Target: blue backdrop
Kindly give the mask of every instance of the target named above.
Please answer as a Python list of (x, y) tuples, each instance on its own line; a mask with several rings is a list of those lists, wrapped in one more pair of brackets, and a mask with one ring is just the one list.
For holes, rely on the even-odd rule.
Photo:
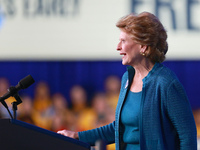
[[(56, 92), (60, 92), (65, 95), (69, 101), (69, 91), (72, 85), (79, 84), (83, 86), (86, 90), (90, 99), (95, 91), (100, 91), (104, 90), (104, 82), (106, 78), (110, 75), (115, 75), (121, 78), (121, 77), (126, 70), (126, 66), (122, 66), (121, 61), (1, 61), (0, 64), (1, 71), (0, 73), (0, 77), (6, 77), (10, 82), (10, 84), (14, 86), (17, 85), (18, 81), (30, 74), (34, 78), (36, 82), (31, 86), (27, 89), (21, 91), (20, 93), (26, 93), (33, 97), (34, 93), (34, 88), (36, 84), (40, 81), (45, 81), (49, 84), (52, 94)], [(195, 109), (200, 107), (199, 95), (200, 91), (200, 61), (167, 61), (163, 63), (176, 73), (181, 82), (185, 88), (189, 98), (192, 108)]]

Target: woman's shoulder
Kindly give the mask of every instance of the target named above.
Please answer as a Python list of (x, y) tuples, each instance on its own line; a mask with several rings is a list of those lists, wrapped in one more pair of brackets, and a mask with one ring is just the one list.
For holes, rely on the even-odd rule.
[(179, 83), (179, 80), (175, 73), (169, 68), (166, 66), (162, 64), (159, 64), (152, 75), (150, 79), (152, 80), (156, 80), (157, 83), (161, 83), (170, 84), (171, 82), (178, 81)]
[(166, 78), (173, 79), (171, 80), (178, 79), (175, 73), (176, 72), (174, 72), (169, 68), (166, 66), (162, 64), (162, 68), (160, 74), (160, 76), (162, 76)]

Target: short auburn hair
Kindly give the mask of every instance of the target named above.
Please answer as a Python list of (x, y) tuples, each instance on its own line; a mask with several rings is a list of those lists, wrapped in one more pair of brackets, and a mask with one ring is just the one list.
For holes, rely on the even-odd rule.
[(156, 62), (163, 62), (165, 59), (165, 54), (166, 54), (168, 50), (167, 35), (166, 31), (161, 23), (158, 18), (154, 15), (148, 12), (144, 12), (137, 15), (136, 15), (132, 13), (128, 15), (121, 18), (115, 25), (123, 31), (129, 34), (133, 40), (139, 44), (148, 46), (148, 48), (146, 52), (145, 51), (145, 56), (155, 63)]

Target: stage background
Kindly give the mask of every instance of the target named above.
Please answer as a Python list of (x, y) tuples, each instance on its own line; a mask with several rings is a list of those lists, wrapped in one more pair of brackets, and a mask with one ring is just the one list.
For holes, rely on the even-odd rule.
[(132, 12), (139, 13), (143, 11), (149, 11), (158, 16), (166, 28), (168, 35), (169, 51), (167, 55), (167, 59), (164, 64), (173, 70), (177, 75), (185, 88), (193, 109), (200, 107), (199, 94), (200, 90), (200, 41), (200, 8), (200, 4), (199, 0), (119, 0), (82, 0), (16, 0), (0, 0), (0, 77), (7, 77), (12, 85), (16, 85), (18, 81), (30, 73), (36, 81), (35, 84), (24, 91), (32, 96), (36, 83), (42, 80), (46, 81), (50, 86), (52, 93), (61, 92), (68, 98), (69, 88), (75, 84), (80, 84), (85, 87), (90, 97), (92, 96), (93, 92), (103, 90), (104, 86), (103, 82), (108, 75), (116, 75), (121, 77), (127, 67), (121, 65), (121, 58), (115, 49), (119, 38), (119, 30), (114, 26), (119, 18)]
[[(0, 71), (1, 76), (7, 77), (13, 86), (17, 85), (18, 81), (23, 78), (29, 74), (32, 75), (36, 82), (31, 86), (27, 89), (21, 91), (20, 93), (26, 93), (32, 96), (34, 95), (34, 88), (36, 84), (40, 81), (46, 81), (50, 85), (51, 93), (52, 94), (59, 92), (66, 96), (69, 101), (69, 91), (72, 86), (76, 84), (81, 84), (86, 90), (90, 100), (94, 93), (95, 92), (104, 90), (104, 82), (106, 78), (111, 75), (115, 75), (121, 78), (121, 77), (126, 70), (125, 66), (121, 65), (121, 61), (35, 61), (5, 61), (0, 63), (1, 73)], [(166, 61), (164, 64), (174, 71), (177, 75), (181, 82), (185, 88), (187, 93), (193, 109), (200, 108), (199, 94), (200, 84), (200, 77), (199, 79), (200, 71), (200, 61)]]

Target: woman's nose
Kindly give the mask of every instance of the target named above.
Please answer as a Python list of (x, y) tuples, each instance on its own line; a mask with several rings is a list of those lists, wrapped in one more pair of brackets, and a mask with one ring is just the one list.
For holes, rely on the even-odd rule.
[(121, 50), (121, 45), (120, 42), (117, 46), (116, 50)]

